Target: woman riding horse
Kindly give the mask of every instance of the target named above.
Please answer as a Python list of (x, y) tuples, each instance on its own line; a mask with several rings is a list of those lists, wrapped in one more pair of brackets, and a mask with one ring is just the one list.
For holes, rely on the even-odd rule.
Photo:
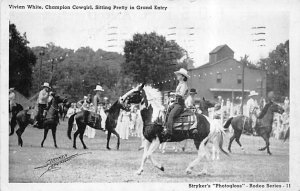
[(182, 113), (185, 107), (185, 101), (184, 101), (188, 91), (187, 80), (189, 77), (186, 70), (182, 68), (178, 71), (174, 72), (176, 75), (177, 79), (179, 82), (178, 87), (177, 85), (175, 96), (176, 94), (176, 100), (174, 104), (169, 108), (169, 112), (166, 125), (166, 129), (163, 133), (165, 138), (166, 138), (166, 141), (170, 141), (171, 139), (173, 128), (173, 122), (176, 117)]

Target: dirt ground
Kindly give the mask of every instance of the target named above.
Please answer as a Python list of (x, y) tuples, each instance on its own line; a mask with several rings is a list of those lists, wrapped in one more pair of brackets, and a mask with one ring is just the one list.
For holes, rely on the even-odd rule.
[[(43, 136), (43, 130), (39, 130), (28, 126), (23, 135), (23, 139), (24, 143), (22, 148), (17, 145), (17, 138), (16, 134), (9, 137), (9, 182), (16, 183), (30, 182), (31, 183), (52, 182), (56, 183), (91, 182), (160, 182), (164, 183), (169, 182), (195, 182), (199, 181), (204, 182), (266, 182), (284, 182), (289, 181), (289, 144), (273, 138), (270, 140), (272, 156), (267, 155), (266, 151), (258, 151), (258, 148), (264, 146), (264, 141), (259, 137), (242, 135), (241, 142), (247, 152), (243, 153), (235, 141), (232, 146), (232, 154), (228, 157), (222, 154), (219, 161), (210, 163), (209, 176), (196, 176), (196, 174), (186, 175), (185, 170), (188, 165), (197, 155), (192, 140), (189, 140), (186, 152), (174, 152), (173, 147), (174, 143), (168, 143), (166, 153), (156, 152), (153, 157), (165, 166), (165, 173), (153, 167), (149, 160), (147, 161), (142, 176), (135, 175), (135, 171), (139, 168), (143, 151), (137, 151), (140, 144), (140, 138), (130, 137), (129, 140), (121, 140), (120, 150), (116, 150), (116, 138), (112, 137), (110, 146), (112, 150), (106, 150), (106, 134), (101, 131), (97, 131), (95, 139), (83, 138), (88, 148), (87, 151), (83, 149), (79, 139), (77, 139), (77, 150), (72, 148), (72, 141), (67, 138), (67, 122), (65, 121), (58, 126), (57, 139), (58, 149), (54, 149), (52, 135), (50, 131), (43, 148), (39, 147)], [(48, 168), (34, 169), (34, 168), (46, 164), (47, 160), (67, 154), (67, 156), (89, 152), (75, 157), (68, 161), (59, 165), (57, 170), (48, 172), (39, 177)], [(227, 151), (228, 141), (231, 134), (226, 134), (224, 147)], [(195, 172), (201, 171), (203, 164), (207, 161), (203, 161), (195, 168)]]

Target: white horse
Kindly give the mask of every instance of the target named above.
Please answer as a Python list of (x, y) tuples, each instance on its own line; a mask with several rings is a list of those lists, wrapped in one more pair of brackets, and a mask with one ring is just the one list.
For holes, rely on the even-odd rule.
[[(149, 159), (155, 167), (156, 167), (164, 172), (164, 167), (153, 158), (154, 151), (158, 149), (161, 143), (162, 139), (161, 140), (162, 125), (155, 124), (161, 112), (164, 108), (162, 104), (162, 95), (158, 90), (153, 88), (149, 86), (145, 86), (142, 92), (132, 91), (130, 97), (128, 101), (134, 103), (130, 100), (141, 100), (140, 109), (141, 107), (141, 114), (143, 118), (144, 123), (143, 132), (145, 137), (144, 144), (144, 151), (140, 168), (137, 170), (136, 174), (141, 175), (143, 171), (145, 162)], [(208, 142), (213, 140), (217, 136), (219, 132), (214, 126), (209, 124), (211, 122), (204, 117), (204, 116), (199, 114), (195, 114), (195, 124), (196, 129), (200, 129), (197, 127), (202, 124), (205, 128), (205, 131), (208, 127), (207, 133), (205, 137), (199, 141), (194, 139), (194, 141), (198, 141), (198, 155), (196, 159), (189, 164), (186, 170), (186, 174), (191, 174), (194, 167), (204, 158), (210, 162), (211, 160), (210, 153), (208, 150)], [(204, 175), (208, 173), (208, 164), (205, 164), (202, 171), (197, 175)], [(223, 139), (221, 139), (219, 145), (220, 150), (226, 154), (228, 153), (222, 149)], [(137, 99), (141, 94), (142, 96), (144, 92), (144, 97)], [(136, 88), (140, 90), (142, 88)], [(150, 112), (153, 115), (149, 115)]]

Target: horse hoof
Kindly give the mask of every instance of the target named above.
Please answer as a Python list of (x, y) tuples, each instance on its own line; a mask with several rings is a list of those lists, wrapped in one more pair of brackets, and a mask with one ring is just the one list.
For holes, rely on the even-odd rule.
[(89, 149), (86, 147), (84, 147), (84, 149)]
[(111, 148), (107, 147), (107, 150), (111, 150)]
[(76, 146), (73, 146), (74, 149), (77, 149)]
[(270, 155), (272, 155), (272, 153), (270, 152), (267, 153)]
[(57, 144), (56, 146), (55, 144), (55, 148), (58, 148)]
[(198, 172), (197, 176), (202, 176), (209, 175), (207, 171), (203, 171), (199, 173)]
[(186, 169), (186, 174), (189, 175), (192, 173), (192, 170), (188, 169), (187, 171)]
[(40, 146), (43, 147), (43, 145)]
[(141, 175), (143, 171), (144, 170), (139, 170), (135, 173), (138, 175)]
[(184, 152), (185, 151), (185, 147), (182, 147), (182, 151)]
[(164, 172), (164, 168), (163, 166), (159, 169)]
[(9, 135), (10, 136), (14, 134), (12, 131)]

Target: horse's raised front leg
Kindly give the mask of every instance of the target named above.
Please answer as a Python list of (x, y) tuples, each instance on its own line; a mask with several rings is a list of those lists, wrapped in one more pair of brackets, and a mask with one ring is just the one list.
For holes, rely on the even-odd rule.
[(137, 175), (141, 175), (142, 171), (143, 173), (143, 168), (145, 163), (147, 159), (147, 154), (151, 143), (149, 141), (145, 139), (144, 142), (144, 150), (142, 158), (141, 166), (140, 167), (137, 171), (136, 173)]

